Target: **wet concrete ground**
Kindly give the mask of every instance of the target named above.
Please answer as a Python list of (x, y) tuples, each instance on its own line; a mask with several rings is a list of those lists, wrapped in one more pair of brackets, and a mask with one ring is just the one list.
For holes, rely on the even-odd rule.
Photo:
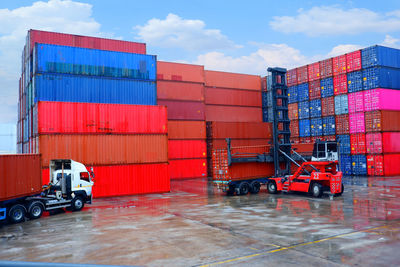
[(197, 266), (206, 265), (235, 266), (239, 265), (258, 266), (338, 266), (347, 265), (370, 266), (400, 266), (400, 178), (346, 178), (344, 195), (331, 201), (328, 196), (316, 199), (303, 195), (289, 194), (269, 195), (264, 188), (258, 195), (228, 197), (216, 191), (204, 180), (173, 181), (172, 193), (102, 199), (97, 199), (93, 205), (87, 206), (80, 212), (67, 212), (15, 225), (0, 225), (0, 260), (122, 265), (169, 266)]

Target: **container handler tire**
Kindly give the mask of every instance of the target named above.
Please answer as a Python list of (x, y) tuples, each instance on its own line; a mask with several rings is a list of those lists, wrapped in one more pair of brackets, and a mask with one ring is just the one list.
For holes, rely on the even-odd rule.
[(260, 190), (261, 185), (258, 181), (254, 181), (250, 183), (250, 193), (253, 194), (258, 194)]
[(11, 223), (19, 223), (24, 221), (25, 220), (26, 210), (24, 206), (20, 204), (15, 204), (17, 205), (12, 206), (10, 210), (9, 211), (8, 216)]
[(83, 197), (77, 196), (72, 200), (72, 210), (74, 211), (78, 211), (82, 210), (82, 209), (84, 206), (84, 202), (82, 198)]
[(268, 193), (273, 194), (277, 194), (277, 189), (276, 182), (274, 181), (268, 181), (267, 186)]
[(341, 187), (341, 192), (340, 193), (336, 193), (335, 196), (341, 196), (342, 195), (344, 191), (344, 186), (342, 182)]
[(323, 192), (321, 184), (320, 184), (316, 182), (312, 184), (311, 189), (311, 195), (316, 198), (318, 198), (322, 196)]
[(239, 194), (241, 195), (245, 195), (249, 193), (250, 186), (249, 183), (245, 182), (241, 182), (239, 186)]
[(44, 209), (43, 205), (41, 202), (37, 201), (34, 201), (30, 203), (28, 207), (28, 217), (31, 219), (37, 219), (41, 217), (43, 213)]

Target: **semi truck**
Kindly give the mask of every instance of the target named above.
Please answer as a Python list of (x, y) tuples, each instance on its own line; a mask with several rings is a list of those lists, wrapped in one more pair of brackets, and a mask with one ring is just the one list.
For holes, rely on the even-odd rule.
[(39, 219), (45, 211), (51, 211), (59, 209), (69, 209), (73, 211), (80, 211), (86, 203), (92, 204), (92, 188), (94, 184), (94, 176), (93, 169), (89, 172), (83, 164), (70, 159), (55, 159), (50, 161), (49, 169), (50, 181), (48, 184), (42, 186), (42, 181), (41, 162), (40, 155), (30, 154), (23, 154), (19, 155), (0, 155), (0, 221), (7, 221), (11, 223), (18, 223), (23, 222), (26, 218), (33, 219)]

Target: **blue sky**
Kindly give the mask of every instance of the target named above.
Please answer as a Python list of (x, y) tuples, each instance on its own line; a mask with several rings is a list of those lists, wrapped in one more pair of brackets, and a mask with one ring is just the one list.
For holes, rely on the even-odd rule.
[[(265, 75), (267, 66), (281, 66), (289, 68), (313, 62), (325, 58), (375, 44), (382, 44), (394, 47), (400, 47), (400, 1), (272, 1), (246, 1), (200, 0), (184, 1), (172, 0), (166, 1), (80, 0), (72, 1), (52, 0), (48, 1), (2, 0), (0, 4), (0, 79), (0, 122), (3, 128), (11, 127), (15, 124), (17, 117), (18, 78), (20, 71), (20, 58), (26, 32), (30, 28), (40, 29), (95, 36), (100, 36), (147, 43), (148, 53), (157, 55), (159, 59), (163, 60), (203, 64), (208, 69)], [(0, 137), (0, 152), (4, 145)]]

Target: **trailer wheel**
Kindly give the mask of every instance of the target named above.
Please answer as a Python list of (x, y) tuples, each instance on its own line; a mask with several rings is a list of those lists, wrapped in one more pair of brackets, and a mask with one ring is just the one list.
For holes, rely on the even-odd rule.
[(341, 187), (341, 192), (340, 193), (336, 193), (335, 196), (341, 196), (342, 195), (344, 191), (344, 186), (342, 182)]
[(84, 206), (84, 202), (82, 198), (83, 197), (77, 196), (72, 200), (72, 210), (74, 211), (78, 211), (82, 210), (82, 209)]
[(24, 206), (20, 204), (15, 204), (17, 205), (12, 206), (10, 210), (9, 211), (9, 219), (11, 223), (19, 223), (25, 220), (26, 210)]
[(259, 183), (260, 182), (254, 181), (250, 183), (250, 193), (253, 194), (258, 194), (260, 190), (261, 184)]
[(274, 181), (268, 181), (267, 186), (268, 193), (272, 194), (276, 194), (277, 193), (277, 189), (276, 182)]
[(34, 201), (30, 203), (28, 207), (28, 217), (31, 219), (37, 219), (41, 217), (43, 213), (44, 209), (43, 205), (41, 202), (37, 201)]
[(322, 196), (323, 192), (322, 187), (319, 183), (316, 182), (312, 184), (311, 191), (312, 196), (318, 198)]
[(244, 195), (248, 194), (250, 186), (247, 182), (241, 182), (239, 186), (239, 191), (240, 195)]

